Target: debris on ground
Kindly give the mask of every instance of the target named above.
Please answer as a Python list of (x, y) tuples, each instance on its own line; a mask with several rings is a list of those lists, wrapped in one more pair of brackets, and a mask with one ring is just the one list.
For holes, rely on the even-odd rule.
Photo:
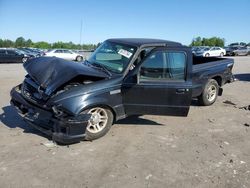
[(48, 141), (40, 144), (43, 145), (47, 147), (48, 148), (52, 148), (57, 146), (55, 142), (51, 141)]
[(209, 119), (207, 120), (211, 123), (214, 123), (216, 121), (213, 119)]
[(150, 174), (144, 178), (147, 180), (149, 180), (150, 177), (152, 177), (152, 174)]
[(236, 169), (235, 171), (234, 169), (233, 172), (236, 176), (237, 172)]
[(244, 123), (244, 126), (249, 127), (250, 127), (250, 124), (246, 123)]
[(239, 109), (248, 110), (250, 111), (250, 105), (246, 106), (244, 106), (239, 108)]
[(224, 104), (233, 105), (237, 105), (231, 101), (227, 100), (223, 101)]

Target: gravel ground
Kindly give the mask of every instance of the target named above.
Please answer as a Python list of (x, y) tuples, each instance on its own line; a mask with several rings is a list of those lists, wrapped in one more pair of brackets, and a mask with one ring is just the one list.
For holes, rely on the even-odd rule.
[(47, 147), (43, 144), (48, 142), (48, 138), (26, 125), (18, 116), (15, 111), (9, 104), (9, 93), (11, 88), (23, 80), (25, 73), (21, 64), (0, 64), (0, 183), (0, 187), (115, 187), (234, 187), (250, 187), (250, 111), (239, 108), (250, 105), (250, 57), (235, 57), (234, 75), (240, 80), (224, 86), (224, 93), (215, 104), (209, 107), (191, 106), (189, 117), (143, 116), (136, 118), (129, 118), (115, 124), (106, 136), (93, 142), (83, 142), (68, 146), (56, 146)]

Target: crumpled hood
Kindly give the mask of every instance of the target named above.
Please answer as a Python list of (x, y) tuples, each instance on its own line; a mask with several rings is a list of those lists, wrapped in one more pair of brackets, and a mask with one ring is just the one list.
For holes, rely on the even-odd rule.
[(79, 75), (90, 76), (101, 78), (105, 78), (109, 77), (105, 73), (90, 67), (83, 64), (65, 60), (60, 58), (52, 57), (38, 57), (40, 58), (35, 58), (30, 60), (23, 64), (23, 65), (25, 69), (29, 75), (40, 87), (44, 91), (46, 95), (49, 95), (59, 87)]

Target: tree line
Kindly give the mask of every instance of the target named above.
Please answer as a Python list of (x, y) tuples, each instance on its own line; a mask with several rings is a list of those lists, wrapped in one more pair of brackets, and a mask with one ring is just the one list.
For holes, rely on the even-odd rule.
[(28, 47), (44, 49), (58, 48), (71, 49), (79, 49), (90, 50), (95, 49), (98, 45), (99, 47), (99, 43), (97, 44), (75, 44), (72, 42), (61, 42), (61, 41), (53, 43), (49, 43), (44, 41), (34, 42), (30, 39), (25, 40), (23, 37), (19, 37), (14, 41), (7, 39), (0, 39), (0, 47), (11, 47), (15, 48)]
[[(197, 37), (193, 39), (190, 45), (191, 46), (213, 46), (224, 47), (225, 45), (225, 40), (226, 39), (217, 37), (205, 38)], [(244, 42), (240, 42), (241, 45), (245, 45), (250, 46), (250, 41), (248, 44)], [(236, 44), (238, 43), (234, 43), (232, 44)]]
[[(100, 45), (100, 43), (96, 44), (75, 44), (72, 42), (61, 42), (61, 41), (53, 43), (49, 43), (44, 41), (34, 42), (30, 39), (25, 40), (23, 37), (19, 37), (14, 41), (7, 39), (0, 39), (0, 47), (14, 47), (18, 48), (23, 47), (29, 47), (45, 49), (57, 48), (72, 49), (79, 49), (90, 50), (94, 49)], [(225, 39), (223, 38), (216, 37), (206, 38), (197, 37), (192, 40), (190, 46), (215, 46), (224, 47), (225, 43)], [(247, 44), (250, 46), (250, 43)]]
[(193, 39), (190, 45), (191, 46), (213, 46), (224, 47), (225, 43), (225, 39), (223, 38), (215, 37), (209, 38), (205, 38), (197, 37)]

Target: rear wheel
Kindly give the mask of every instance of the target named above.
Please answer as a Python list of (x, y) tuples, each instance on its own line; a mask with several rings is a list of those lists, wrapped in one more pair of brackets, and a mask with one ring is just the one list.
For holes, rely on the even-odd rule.
[(205, 87), (203, 92), (202, 93), (198, 98), (198, 100), (201, 105), (208, 106), (213, 104), (216, 100), (218, 95), (219, 87), (219, 86), (216, 80), (212, 79), (209, 79)]
[(79, 56), (77, 56), (76, 58), (76, 62), (77, 61), (79, 62), (83, 60), (83, 57)]
[(113, 114), (108, 108), (100, 107), (94, 107), (90, 109), (85, 111), (86, 112), (89, 114), (91, 114), (91, 117), (88, 123), (86, 130), (86, 135), (85, 140), (92, 140), (97, 139), (105, 135), (110, 129), (112, 125), (113, 121)]

